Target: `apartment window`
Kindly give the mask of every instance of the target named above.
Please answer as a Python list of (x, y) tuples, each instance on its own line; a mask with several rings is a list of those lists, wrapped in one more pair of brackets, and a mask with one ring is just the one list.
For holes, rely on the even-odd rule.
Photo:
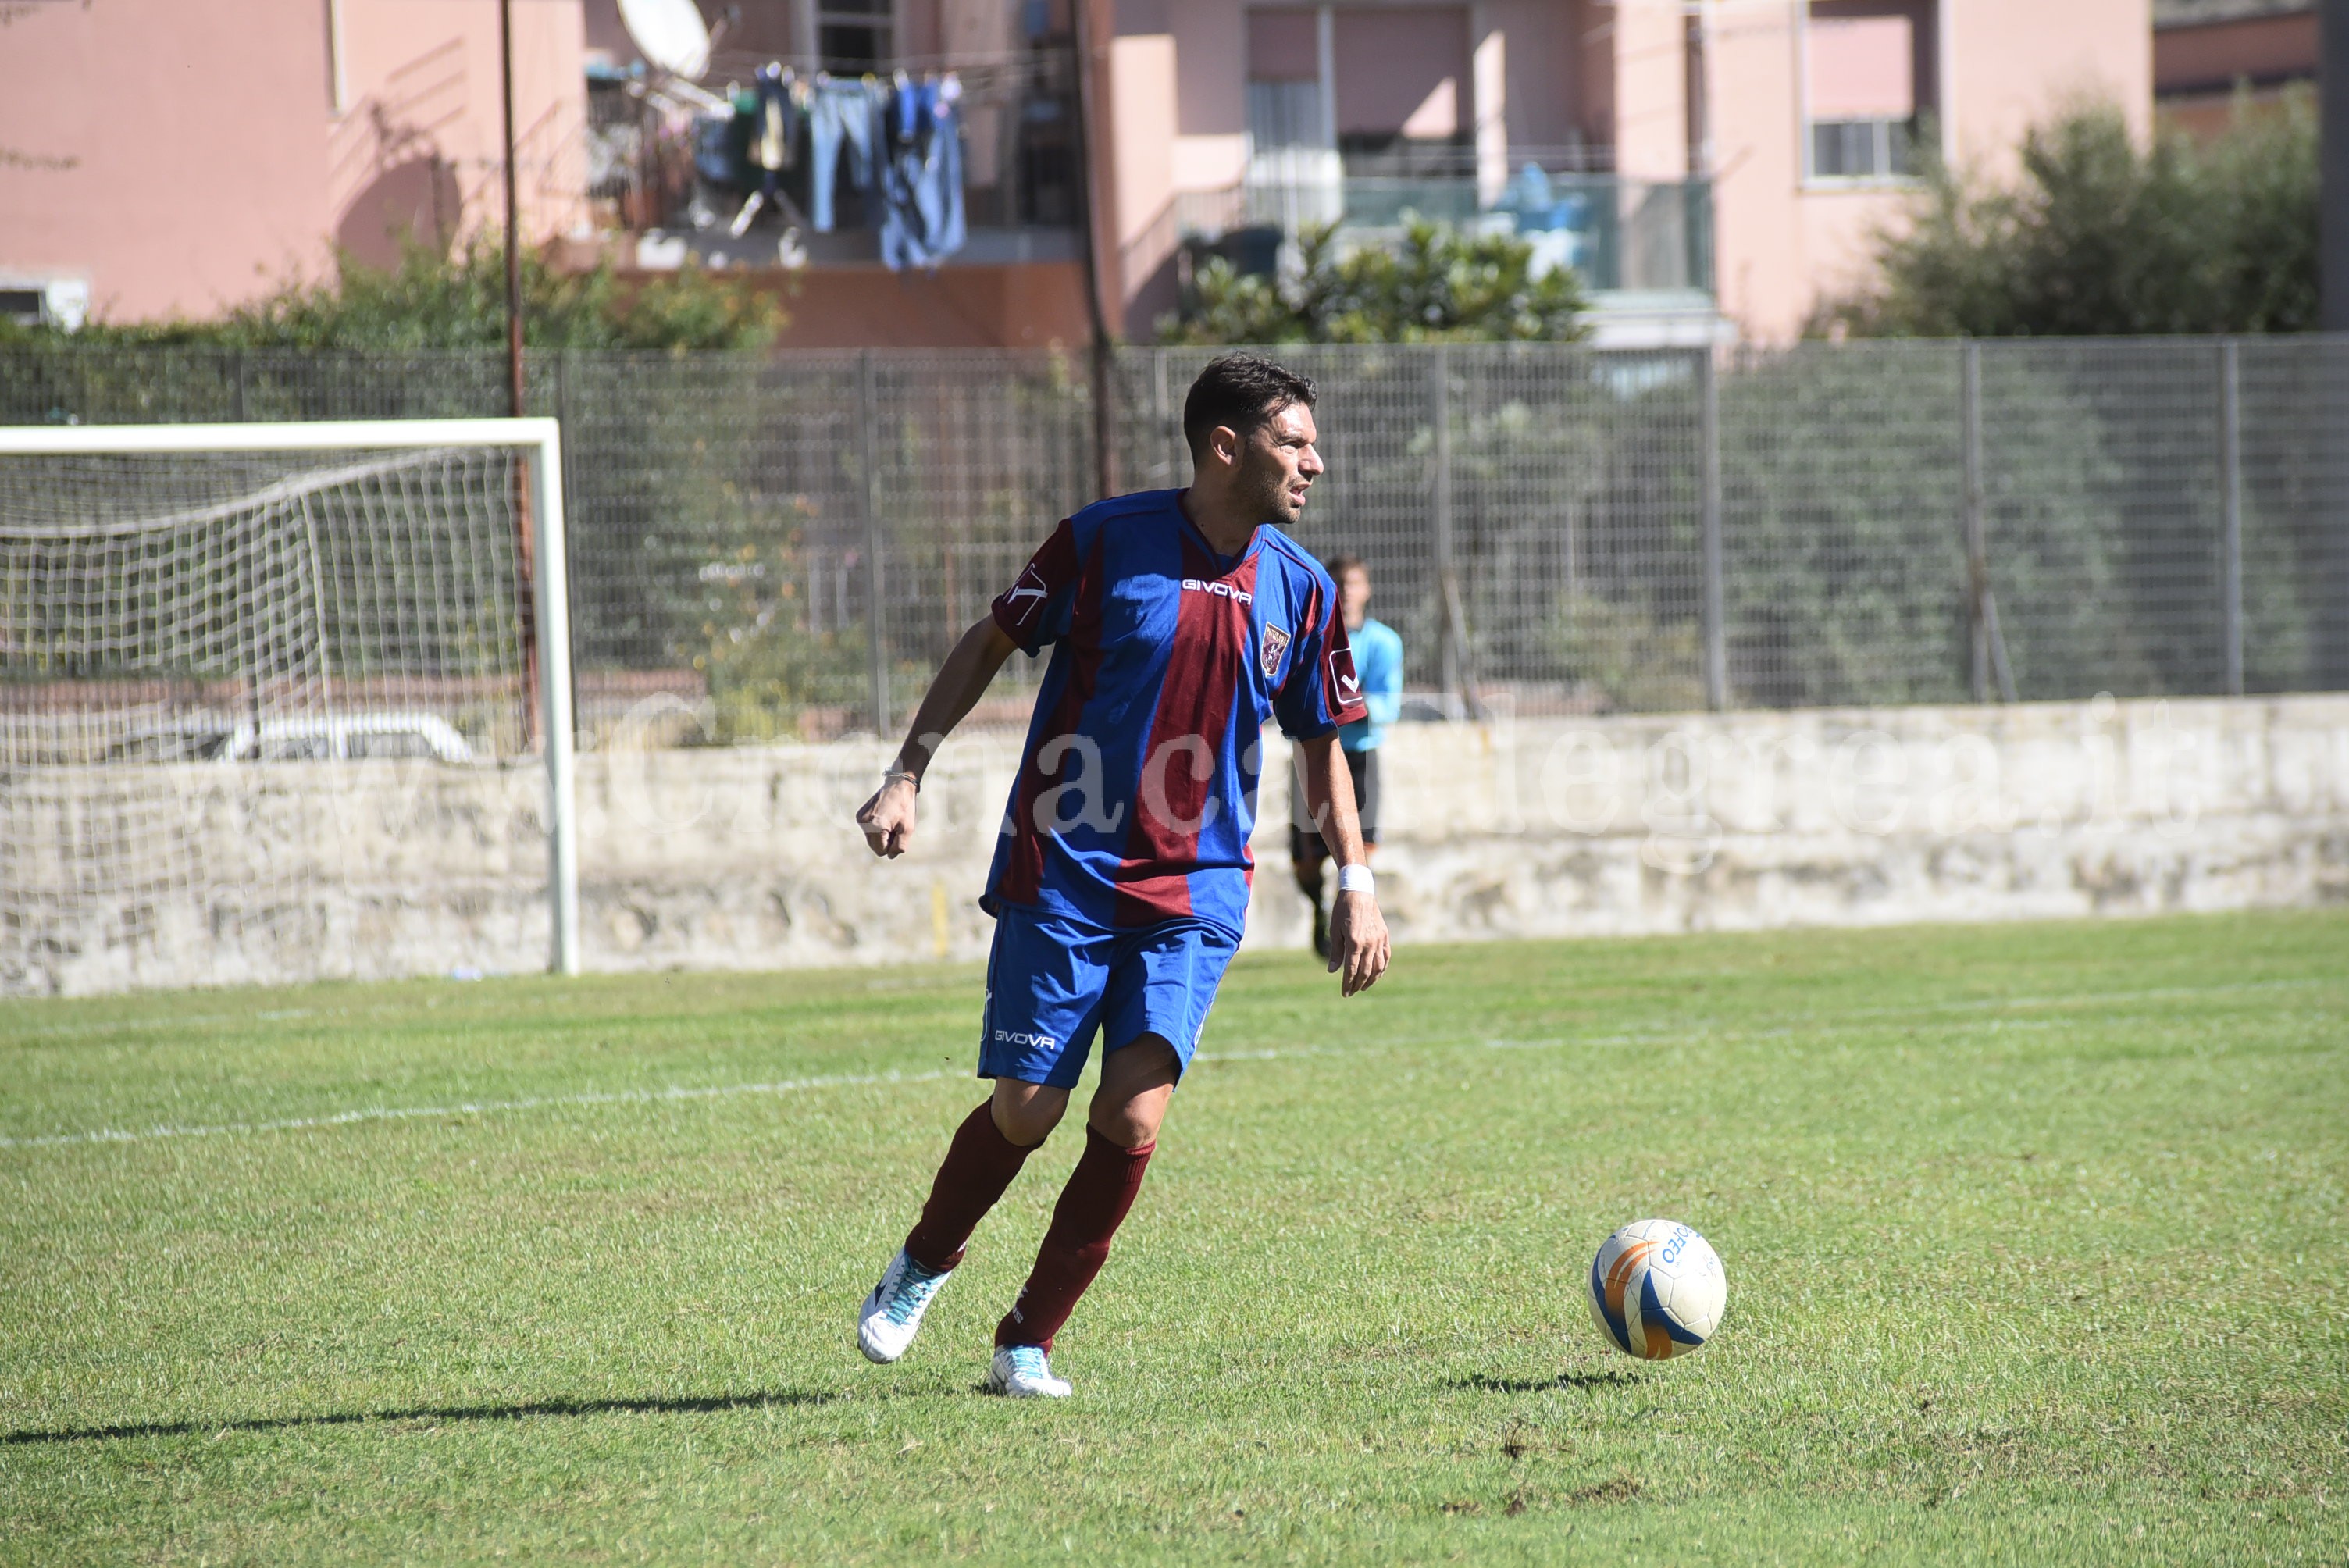
[(1248, 75), (1247, 84), (1247, 125), (1257, 150), (1330, 147), (1333, 130), (1323, 100), (1320, 20), (1314, 10), (1252, 10), (1247, 16)]
[(1919, 170), (1919, 140), (1935, 112), (1937, 19), (1932, 0), (1811, 0), (1805, 36), (1806, 169), (1811, 179), (1825, 181), (1879, 181), (1909, 178)]
[(1468, 12), (1462, 7), (1340, 8), (1334, 17), (1335, 126), (1349, 176), (1455, 177), (1474, 172)]
[(86, 323), (89, 306), (89, 287), (86, 281), (62, 278), (40, 280), (0, 279), (0, 320), (25, 325), (51, 325), (76, 332)]
[(825, 69), (843, 74), (855, 74), (885, 68), (895, 57), (894, 0), (820, 0), (815, 15), (818, 51)]

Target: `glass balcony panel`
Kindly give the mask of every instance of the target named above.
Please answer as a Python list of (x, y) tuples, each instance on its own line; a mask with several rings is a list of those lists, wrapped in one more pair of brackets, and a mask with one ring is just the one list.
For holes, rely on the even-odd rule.
[(1334, 222), (1349, 243), (1398, 241), (1412, 217), (1487, 232), (1513, 233), (1532, 244), (1534, 268), (1573, 267), (1592, 289), (1711, 293), (1713, 286), (1711, 188), (1708, 181), (1641, 181), (1607, 173), (1552, 172), (1527, 160), (1493, 203), (1484, 202), (1469, 160), (1457, 174), (1371, 175), (1345, 173), (1337, 153), (1294, 148), (1256, 152), (1246, 183), (1231, 192), (1195, 192), (1178, 198), (1176, 217), (1185, 235), (1210, 238), (1244, 225), (1270, 225), (1292, 235), (1308, 227)]

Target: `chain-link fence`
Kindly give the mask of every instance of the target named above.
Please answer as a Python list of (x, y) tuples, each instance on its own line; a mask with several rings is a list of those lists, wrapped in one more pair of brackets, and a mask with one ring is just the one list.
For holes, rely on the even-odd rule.
[[(1480, 345), (1291, 348), (1282, 357), (1320, 382), (1322, 451), (1330, 465), (1301, 531), (1309, 548), (1368, 560), (1378, 614), (1404, 636), (1408, 681), (1435, 707), (1537, 713), (2349, 688), (2349, 340), (2299, 338), (1821, 345), (1729, 354)], [(1059, 518), (1093, 495), (1104, 472), (1123, 489), (1185, 483), (1180, 403), (1207, 350), (1127, 349), (1112, 357), (1103, 418), (1088, 358), (1057, 354), (886, 352), (740, 356), (533, 355), (529, 399), (564, 422), (580, 718), (590, 745), (627, 726), (636, 744), (821, 737), (901, 722), (937, 661)], [(449, 417), (504, 412), (503, 362), (494, 355), (358, 355), (58, 346), (0, 353), (0, 423)], [(1019, 712), (1036, 669), (1017, 659), (988, 705), (995, 717)]]

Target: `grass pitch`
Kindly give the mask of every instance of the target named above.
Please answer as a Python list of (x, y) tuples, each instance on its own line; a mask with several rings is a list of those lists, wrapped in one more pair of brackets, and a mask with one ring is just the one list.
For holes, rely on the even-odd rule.
[[(338, 1559), (1292, 1561), (2342, 1561), (2349, 1536), (2349, 919), (2338, 914), (1406, 950), (1378, 990), (1348, 1005), (1303, 957), (1250, 957), (1236, 966), (1119, 1251), (1055, 1357), (1079, 1397), (1048, 1408), (978, 1397), (988, 1331), (1023, 1272), (1079, 1140), (1064, 1127), (991, 1218), (905, 1363), (867, 1367), (851, 1343), (851, 1314), (911, 1217), (952, 1124), (968, 1109), (979, 984), (972, 970), (351, 985), (0, 1006), (0, 1560), (46, 1563)], [(1696, 1223), (1723, 1253), (1732, 1288), (1723, 1332), (1697, 1357), (1651, 1368), (1604, 1349), (1582, 1305), (1588, 1256), (1616, 1224), (1658, 1212)]]

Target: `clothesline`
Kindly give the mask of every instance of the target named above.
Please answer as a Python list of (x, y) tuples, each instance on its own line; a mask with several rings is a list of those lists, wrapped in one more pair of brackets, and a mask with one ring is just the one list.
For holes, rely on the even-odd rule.
[(706, 181), (747, 192), (730, 231), (739, 237), (771, 206), (787, 218), (800, 214), (817, 233), (834, 231), (843, 164), (849, 187), (863, 195), (866, 222), (880, 232), (881, 260), (895, 271), (909, 265), (933, 267), (962, 247), (966, 235), (959, 104), (964, 91), (957, 73), (846, 77), (821, 71), (809, 78), (774, 62), (759, 69), (750, 90), (730, 94), (731, 114), (704, 117), (697, 132), (696, 168)]

